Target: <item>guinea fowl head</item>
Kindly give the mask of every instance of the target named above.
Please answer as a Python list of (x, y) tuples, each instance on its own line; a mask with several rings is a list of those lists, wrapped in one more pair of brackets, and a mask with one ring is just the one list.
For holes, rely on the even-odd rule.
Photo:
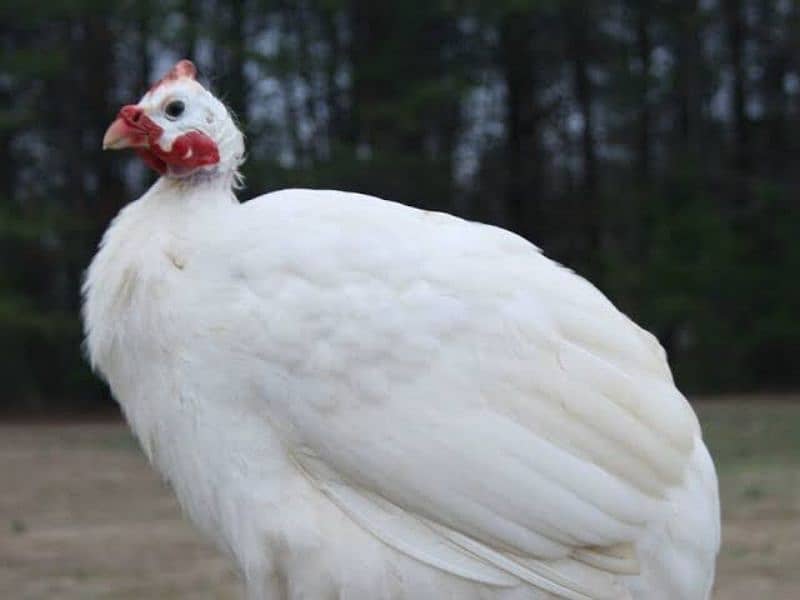
[(166, 177), (187, 181), (217, 179), (238, 183), (240, 179), (238, 168), (244, 160), (244, 139), (226, 106), (196, 80), (196, 69), (192, 62), (184, 59), (178, 62), (168, 73), (152, 86), (137, 104), (121, 107), (117, 118), (106, 131), (103, 141), (103, 149), (134, 148), (147, 165)]

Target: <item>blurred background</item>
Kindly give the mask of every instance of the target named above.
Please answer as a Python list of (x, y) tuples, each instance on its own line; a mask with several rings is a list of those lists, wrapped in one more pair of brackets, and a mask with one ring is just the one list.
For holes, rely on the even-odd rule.
[(0, 433), (0, 596), (11, 598), (232, 597), (236, 587), (225, 564), (181, 522), (168, 491), (158, 485), (119, 423), (86, 424), (116, 409), (82, 358), (79, 314), (81, 277), (110, 218), (155, 179), (133, 156), (101, 152), (101, 136), (121, 105), (132, 103), (180, 57), (193, 58), (204, 81), (234, 110), (248, 138), (247, 186), (241, 200), (287, 186), (342, 188), (501, 225), (520, 233), (597, 285), (622, 309), (658, 336), (670, 356), (678, 385), (695, 401), (720, 469), (726, 522), (717, 598), (800, 598), (800, 506), (800, 404), (791, 392), (800, 386), (800, 8), (795, 0), (397, 0), (144, 0), (134, 1), (62, 0), (54, 2), (0, 2), (0, 379), (3, 383), (0, 411), (8, 422)]

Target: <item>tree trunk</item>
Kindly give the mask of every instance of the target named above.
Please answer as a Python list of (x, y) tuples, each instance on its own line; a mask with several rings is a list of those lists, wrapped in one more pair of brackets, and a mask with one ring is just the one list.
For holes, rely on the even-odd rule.
[(535, 204), (542, 193), (540, 167), (542, 163), (539, 144), (540, 115), (537, 109), (537, 99), (532, 50), (533, 29), (529, 13), (511, 12), (505, 16), (500, 25), (500, 62), (506, 88), (506, 144), (507, 178), (505, 194), (507, 225), (522, 235), (530, 237), (534, 234), (533, 228), (541, 228), (543, 224), (537, 217), (539, 212)]
[(181, 4), (181, 11), (185, 20), (182, 35), (182, 39), (181, 48), (182, 56), (194, 61), (197, 60), (196, 55), (198, 23), (199, 18), (198, 3), (194, 0), (183, 0)]
[(322, 35), (327, 49), (324, 66), (325, 86), (325, 100), (329, 113), (327, 124), (327, 132), (330, 143), (341, 140), (346, 136), (347, 128), (347, 122), (346, 109), (343, 105), (341, 94), (337, 80), (340, 65), (343, 59), (343, 52), (342, 43), (336, 21), (337, 11), (327, 5), (320, 9), (320, 14)]
[(765, 138), (763, 158), (765, 170), (774, 176), (783, 177), (788, 165), (787, 158), (790, 152), (789, 135), (789, 124), (787, 114), (788, 109), (784, 81), (791, 64), (791, 52), (783, 40), (773, 38), (773, 32), (779, 29), (779, 20), (784, 15), (778, 15), (773, 2), (761, 0), (761, 27), (762, 33), (759, 41), (763, 51), (764, 72), (760, 81), (762, 98), (764, 103)]
[(691, 154), (695, 157), (702, 157), (700, 146), (703, 144), (703, 131), (701, 80), (700, 69), (702, 62), (699, 34), (699, 13), (698, 0), (682, 0), (677, 18), (677, 62), (676, 95), (678, 115), (678, 141), (682, 152)]
[(744, 18), (742, 11), (741, 0), (724, 0), (722, 4), (725, 22), (730, 64), (733, 72), (733, 88), (731, 98), (731, 110), (733, 121), (733, 159), (736, 170), (741, 173), (745, 173), (749, 170), (751, 161), (750, 148), (750, 129), (746, 111), (746, 76), (744, 60), (744, 49), (746, 36)]
[(381, 109), (392, 99), (393, 91), (384, 79), (385, 75), (375, 66), (381, 62), (386, 51), (382, 49), (392, 30), (392, 21), (390, 13), (384, 5), (370, 0), (352, 0), (350, 6), (350, 59), (352, 76), (351, 101), (352, 108), (349, 138), (355, 145), (363, 144), (384, 150), (389, 149), (396, 140), (396, 128), (382, 116), (379, 115)]
[(652, 120), (650, 96), (650, 80), (652, 45), (650, 30), (650, 9), (649, 2), (642, 0), (639, 5), (636, 17), (636, 47), (642, 71), (640, 80), (639, 99), (638, 131), (637, 136), (636, 169), (638, 181), (642, 184), (647, 184), (650, 178), (651, 170), (651, 124)]
[(137, 50), (139, 65), (139, 74), (137, 86), (137, 90), (147, 90), (152, 83), (151, 64), (149, 49), (148, 45), (151, 37), (150, 27), (151, 11), (151, 4), (150, 0), (141, 0), (137, 5), (137, 19), (138, 23), (137, 38)]
[(227, 53), (226, 70), (223, 87), (226, 91), (226, 99), (233, 112), (238, 118), (241, 129), (246, 129), (248, 122), (248, 90), (245, 71), (247, 43), (245, 25), (247, 20), (246, 13), (245, 0), (231, 0), (228, 4), (228, 25), (225, 43), (228, 49)]
[(589, 30), (591, 16), (585, 6), (571, 5), (566, 9), (566, 17), (568, 37), (568, 52), (571, 65), (574, 95), (583, 119), (583, 129), (581, 135), (581, 156), (582, 160), (581, 197), (575, 213), (580, 215), (580, 227), (582, 243), (580, 260), (586, 265), (587, 275), (594, 281), (601, 280), (601, 245), (603, 209), (600, 205), (601, 197), (598, 191), (598, 173), (593, 113), (594, 103), (594, 91), (589, 75), (589, 58), (592, 52)]

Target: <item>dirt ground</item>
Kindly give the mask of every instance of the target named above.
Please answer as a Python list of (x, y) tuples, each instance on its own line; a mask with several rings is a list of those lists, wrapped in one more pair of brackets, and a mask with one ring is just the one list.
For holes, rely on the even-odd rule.
[[(0, 598), (10, 600), (63, 599), (67, 600), (176, 598), (239, 599), (241, 590), (231, 566), (184, 521), (170, 492), (153, 474), (123, 424), (24, 425), (0, 424)], [(716, 600), (787, 599), (800, 598), (800, 445), (800, 398), (788, 399), (759, 399), (757, 403), (730, 400), (698, 403), (698, 411), (719, 470), (723, 502), (723, 549), (719, 558)]]

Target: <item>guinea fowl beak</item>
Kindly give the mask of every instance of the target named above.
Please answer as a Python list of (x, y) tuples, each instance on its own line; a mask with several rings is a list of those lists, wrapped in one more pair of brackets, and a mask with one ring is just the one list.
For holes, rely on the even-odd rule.
[(120, 117), (112, 122), (106, 131), (102, 143), (103, 150), (116, 149), (120, 149), (130, 147), (130, 133), (128, 125)]
[(153, 134), (160, 134), (161, 130), (144, 112), (139, 106), (129, 105), (121, 109), (117, 119), (113, 121), (106, 131), (102, 143), (103, 149), (143, 148), (149, 146)]

